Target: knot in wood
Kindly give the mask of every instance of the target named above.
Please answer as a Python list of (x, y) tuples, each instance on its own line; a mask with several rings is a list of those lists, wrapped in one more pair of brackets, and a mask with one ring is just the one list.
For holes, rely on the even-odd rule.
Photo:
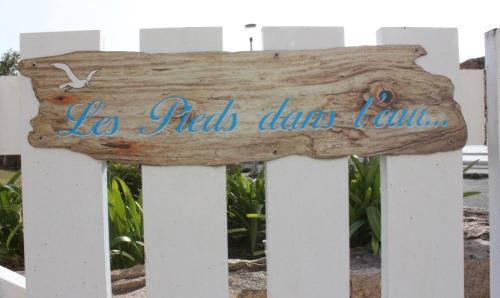
[(391, 106), (395, 103), (397, 99), (394, 84), (389, 82), (376, 82), (370, 86), (368, 93), (363, 96), (366, 101), (368, 97), (372, 97), (374, 102), (378, 106), (383, 107), (383, 108)]

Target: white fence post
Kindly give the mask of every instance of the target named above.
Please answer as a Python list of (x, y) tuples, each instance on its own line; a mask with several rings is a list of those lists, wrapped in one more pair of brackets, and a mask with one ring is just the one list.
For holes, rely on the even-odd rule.
[[(266, 180), (267, 246), (268, 298), (282, 298), (349, 297), (349, 232), (348, 201), (348, 164), (346, 158), (331, 160), (317, 160), (300, 156), (290, 156), (266, 163)], [(263, 50), (293, 50), (343, 47), (344, 43), (343, 27), (263, 27)]]
[[(425, 297), (456, 298), (464, 296), (463, 229), (462, 171), (461, 150), (457, 151), (418, 156), (388, 156), (382, 159), (381, 165), (382, 193), (382, 297), (424, 298)], [(402, 28), (382, 28), (377, 33), (377, 44), (421, 44), (429, 53), (416, 62), (427, 71), (448, 76), (456, 86), (459, 67), (457, 29)]]
[(485, 34), (485, 48), (486, 88), (488, 111), (488, 151), (489, 183), (489, 212), (490, 234), (490, 285), (491, 297), (500, 297), (500, 196), (500, 112), (500, 106), (498, 102), (500, 99), (500, 38), (498, 29), (493, 29)]
[[(146, 260), (146, 273), (148, 297), (153, 298), (176, 297), (214, 297), (221, 298), (228, 297), (226, 194), (225, 166), (216, 167), (196, 166), (177, 166), (165, 167), (143, 166), (142, 171), (144, 203), (144, 217)], [(211, 51), (222, 51), (222, 27), (204, 28), (141, 29), (141, 51), (151, 53)]]
[[(95, 160), (85, 155), (61, 149), (40, 149), (30, 146), (26, 137), (31, 128), (29, 122), (38, 112), (38, 102), (35, 96), (29, 79), (23, 77), (21, 83), (21, 139), (25, 250), (27, 298), (43, 298), (66, 297), (76, 298), (103, 297), (111, 297), (109, 266), (109, 251), (106, 179), (106, 168), (104, 162)], [(82, 31), (80, 32), (66, 32), (21, 34), (20, 54), (22, 59), (61, 54), (78, 50), (100, 50), (100, 31)]]

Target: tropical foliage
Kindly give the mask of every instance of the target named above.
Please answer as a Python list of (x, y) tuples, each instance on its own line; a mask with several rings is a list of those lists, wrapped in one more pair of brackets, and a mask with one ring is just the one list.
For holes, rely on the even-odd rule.
[(144, 263), (144, 245), (142, 196), (140, 187), (141, 183), (140, 166), (132, 165), (126, 165), (114, 162), (108, 162), (108, 207), (110, 243), (111, 266), (113, 269), (124, 268)]
[(380, 169), (378, 157), (362, 158), (351, 156), (349, 159), (349, 213), (350, 235), (351, 247), (362, 246), (369, 245), (374, 254), (380, 254), (381, 233), (380, 198), (381, 198), (380, 189)]
[(16, 172), (5, 184), (0, 183), (0, 263), (11, 268), (17, 269), (24, 265), (24, 253), (23, 230), (22, 203), (22, 193), (21, 188), (16, 184), (20, 176), (20, 172)]
[(111, 265), (113, 269), (130, 267), (131, 266), (144, 263), (143, 222), (142, 195), (140, 193), (136, 201), (128, 185), (119, 177), (114, 177), (108, 190), (110, 247)]
[(255, 178), (243, 175), (239, 166), (234, 166), (227, 174), (227, 215), (228, 225), (229, 253), (230, 257), (248, 258), (252, 258), (264, 255), (265, 225), (265, 183), (263, 170), (260, 171)]

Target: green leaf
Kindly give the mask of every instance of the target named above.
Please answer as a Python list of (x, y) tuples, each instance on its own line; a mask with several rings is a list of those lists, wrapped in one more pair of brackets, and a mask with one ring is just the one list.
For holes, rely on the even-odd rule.
[(227, 233), (230, 234), (240, 233), (247, 232), (247, 229), (245, 228), (236, 228), (232, 229), (228, 229)]
[(481, 160), (479, 159), (476, 160), (468, 165), (463, 169), (463, 172), (464, 174), (475, 165)]
[(111, 250), (110, 253), (111, 257), (120, 256), (127, 258), (129, 261), (134, 262), (135, 262), (135, 258), (130, 254), (124, 251), (120, 250)]
[(464, 198), (477, 195), (481, 194), (481, 192), (477, 191), (467, 191), (469, 192), (464, 192), (463, 195)]
[(376, 181), (376, 176), (379, 175), (379, 163), (378, 158), (373, 158), (369, 161), (368, 165), (366, 181), (366, 185), (368, 186), (372, 186), (372, 185), (375, 179)]
[(356, 171), (356, 172), (360, 174), (359, 177), (360, 179), (357, 180), (364, 180), (361, 178), (365, 176), (364, 174), (365, 172), (363, 164), (361, 163), (357, 157), (353, 156), (351, 156), (350, 159), (353, 163), (355, 167)]
[(365, 221), (363, 220), (358, 220), (350, 225), (350, 237), (352, 237), (352, 235), (356, 233), (359, 229), (360, 228), (365, 224)]
[(11, 232), (10, 232), (6, 242), (6, 247), (9, 251), (12, 240), (23, 226), (23, 223), (21, 222), (19, 222)]
[(379, 255), (380, 253), (380, 242), (376, 237), (372, 237), (371, 240), (371, 246), (372, 250), (375, 255)]
[(377, 208), (373, 206), (371, 206), (367, 208), (367, 217), (368, 221), (373, 233), (378, 240), (382, 239), (381, 238), (381, 226), (380, 213), (380, 209)]
[(360, 205), (362, 204), (362, 201), (356, 193), (352, 192), (350, 192), (350, 200), (351, 200)]
[(370, 187), (369, 186), (365, 193), (364, 198), (364, 204), (367, 204), (370, 200), (372, 196), (372, 188)]
[(18, 179), (21, 175), (21, 171), (17, 171), (8, 181), (7, 184), (15, 184)]
[(261, 214), (248, 214), (245, 216), (249, 219), (254, 219), (265, 220), (265, 215)]
[(124, 236), (120, 236), (116, 237), (110, 241), (110, 247), (114, 247), (120, 244), (125, 243), (129, 244), (132, 243), (132, 239), (130, 237)]

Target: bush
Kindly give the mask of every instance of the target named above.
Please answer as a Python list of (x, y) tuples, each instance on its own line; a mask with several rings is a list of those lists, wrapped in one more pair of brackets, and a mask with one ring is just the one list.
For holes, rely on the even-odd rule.
[(111, 263), (112, 269), (124, 268), (144, 263), (143, 222), (142, 195), (139, 194), (138, 201), (133, 197), (132, 193), (126, 183), (120, 177), (116, 177), (111, 180), (111, 185), (108, 189), (109, 219), (110, 247)]
[(112, 269), (118, 269), (125, 268), (139, 264), (144, 264), (144, 247), (142, 195), (140, 186), (141, 182), (140, 170), (139, 166), (133, 165), (125, 165), (117, 163), (111, 163), (108, 167), (108, 207), (111, 265)]
[(0, 59), (0, 76), (13, 76), (17, 75), (18, 71), (18, 66), (20, 58), (20, 54), (16, 51), (9, 49), (9, 50), (3, 53)]
[(264, 255), (264, 245), (262, 241), (265, 239), (265, 183), (263, 169), (258, 173), (255, 179), (242, 175), (240, 166), (236, 166), (229, 168), (227, 175), (227, 209), (228, 231), (229, 253), (229, 257), (248, 258), (252, 258)]
[(351, 247), (364, 246), (370, 246), (373, 253), (377, 255), (380, 253), (381, 242), (380, 189), (380, 166), (378, 157), (362, 158), (351, 156), (349, 159), (349, 211), (350, 239)]
[(16, 183), (20, 176), (20, 172), (16, 172), (9, 180), (6, 184), (0, 183), (0, 263), (12, 269), (18, 269), (24, 267), (24, 253), (23, 230), (22, 203), (22, 192), (20, 187), (16, 185)]

